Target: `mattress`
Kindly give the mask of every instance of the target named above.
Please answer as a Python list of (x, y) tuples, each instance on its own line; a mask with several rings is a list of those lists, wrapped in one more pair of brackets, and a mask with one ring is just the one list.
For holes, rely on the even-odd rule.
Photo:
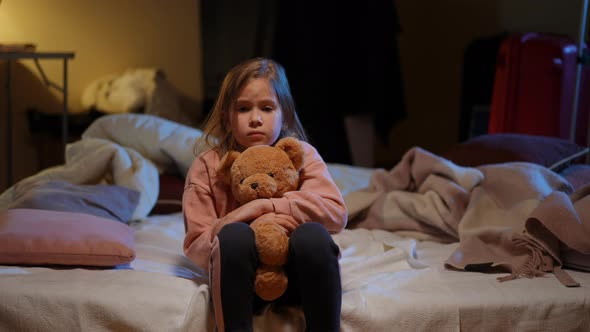
[[(342, 251), (341, 264), (343, 291), (342, 314), (342, 331), (391, 331), (526, 330), (589, 330), (590, 322), (586, 313), (590, 311), (590, 274), (576, 271), (567, 271), (582, 285), (578, 288), (567, 288), (560, 284), (552, 273), (542, 278), (520, 279), (500, 283), (495, 278), (506, 274), (488, 274), (448, 270), (442, 265), (458, 244), (445, 244), (418, 240), (382, 230), (348, 229), (333, 236)], [(214, 322), (208, 299), (210, 294), (205, 273), (182, 255), (183, 223), (181, 213), (149, 217), (133, 224), (136, 231), (136, 258), (131, 264), (111, 269), (26, 267), (0, 266), (0, 331), (44, 330), (139, 331), (214, 331)], [(256, 331), (299, 330), (304, 324), (302, 316), (297, 310), (278, 313), (270, 310), (255, 319)]]

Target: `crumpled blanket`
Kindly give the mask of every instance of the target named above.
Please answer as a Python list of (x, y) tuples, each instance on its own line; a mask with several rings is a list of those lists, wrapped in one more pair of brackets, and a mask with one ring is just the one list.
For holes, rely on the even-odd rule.
[(159, 191), (159, 173), (168, 169), (174, 169), (184, 176), (194, 158), (193, 146), (196, 139), (203, 133), (199, 130), (154, 116), (142, 114), (121, 114), (100, 117), (82, 134), (82, 139), (66, 146), (65, 164), (46, 169), (20, 181), (0, 195), (0, 209), (7, 209), (16, 197), (15, 187), (28, 188), (42, 181), (59, 180), (78, 185), (105, 184), (114, 184), (138, 191), (140, 193), (139, 202), (132, 215), (132, 220), (146, 217), (156, 203)]
[(15, 186), (30, 187), (39, 182), (49, 180), (60, 180), (75, 184), (115, 184), (140, 192), (139, 202), (133, 214), (133, 219), (145, 217), (154, 205), (157, 198), (159, 188), (158, 171), (151, 161), (143, 157), (135, 150), (121, 146), (113, 142), (102, 139), (89, 138), (81, 140), (67, 146), (65, 164), (49, 168), (24, 179), (4, 192), (0, 197), (0, 208), (7, 208), (16, 196)]
[(583, 188), (575, 194), (567, 181), (559, 175), (540, 165), (518, 162), (480, 166), (476, 168), (460, 167), (445, 159), (420, 148), (413, 148), (406, 153), (398, 165), (388, 172), (381, 170), (375, 173), (368, 189), (350, 194), (345, 199), (349, 206), (352, 219), (349, 223), (352, 227), (376, 228), (411, 234), (416, 237), (444, 242), (460, 241), (459, 247), (446, 262), (447, 267), (470, 271), (508, 271), (511, 275), (500, 278), (500, 282), (521, 277), (540, 276), (547, 272), (554, 272), (563, 285), (572, 286), (578, 285), (561, 268), (564, 264), (562, 254), (564, 250), (590, 256), (590, 199), (587, 194), (590, 190)]
[(458, 225), (468, 205), (471, 192), (484, 178), (482, 172), (474, 168), (460, 167), (423, 149), (417, 147), (408, 151), (397, 165), (389, 171), (378, 170), (373, 173), (368, 189), (351, 193), (344, 197), (349, 213), (351, 226), (402, 232), (420, 239), (428, 239), (443, 242), (455, 242), (458, 238)]

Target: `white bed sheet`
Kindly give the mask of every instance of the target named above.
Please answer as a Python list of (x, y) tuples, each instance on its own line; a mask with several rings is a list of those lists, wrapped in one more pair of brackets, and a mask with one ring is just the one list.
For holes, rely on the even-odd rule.
[[(419, 242), (388, 232), (377, 230), (370, 231), (359, 229), (354, 231), (346, 230), (335, 237), (342, 248), (348, 240), (353, 243), (349, 248), (371, 246), (364, 254), (348, 255), (345, 248), (341, 264), (343, 273), (342, 331), (586, 331), (590, 330), (590, 320), (587, 314), (590, 310), (590, 273), (568, 271), (574, 279), (580, 282), (581, 288), (565, 288), (551, 273), (542, 278), (520, 279), (499, 283), (496, 278), (507, 274), (487, 274), (446, 270), (443, 263), (459, 244), (443, 244), (426, 241)], [(405, 253), (405, 266), (401, 255), (389, 254), (401, 248)], [(351, 259), (366, 263), (360, 270)], [(411, 253), (415, 242), (415, 256)], [(367, 264), (370, 259), (378, 264)]]
[[(456, 246), (416, 240), (380, 230), (344, 230), (333, 237), (342, 250), (341, 266), (343, 288), (342, 331), (444, 331), (477, 330), (487, 331), (524, 330), (590, 330), (590, 322), (586, 315), (590, 310), (590, 273), (568, 271), (581, 284), (581, 288), (565, 288), (550, 274), (543, 278), (522, 279), (501, 283), (495, 280), (498, 275), (445, 270), (443, 263)], [(209, 309), (209, 290), (202, 272), (182, 255), (183, 224), (181, 214), (150, 217), (135, 224), (137, 259), (129, 265), (113, 270), (31, 268), (19, 267), (0, 267), (0, 331), (57, 330), (113, 331), (214, 331), (213, 318)], [(268, 313), (255, 321), (256, 330), (278, 331), (277, 325), (290, 332), (302, 324), (300, 315), (282, 316)]]
[(213, 318), (208, 310), (209, 288), (201, 270), (183, 256), (180, 241), (183, 226), (181, 214), (151, 217), (134, 225), (136, 232), (136, 258), (131, 264), (112, 269), (18, 267), (0, 266), (0, 331), (213, 331)]

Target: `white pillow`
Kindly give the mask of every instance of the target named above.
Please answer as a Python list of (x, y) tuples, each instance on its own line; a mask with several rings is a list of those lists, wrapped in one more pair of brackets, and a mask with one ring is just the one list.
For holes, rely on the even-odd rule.
[(123, 146), (132, 148), (156, 164), (161, 171), (172, 165), (176, 166), (183, 177), (186, 174), (195, 156), (193, 150), (196, 141), (202, 134), (201, 130), (193, 128), (152, 115), (140, 114), (118, 114), (100, 117), (83, 132), (82, 138), (100, 138), (109, 140)]

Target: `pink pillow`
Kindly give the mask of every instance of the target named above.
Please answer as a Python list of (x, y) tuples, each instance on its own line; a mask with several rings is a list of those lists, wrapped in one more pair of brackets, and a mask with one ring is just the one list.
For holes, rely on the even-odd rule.
[(83, 213), (30, 209), (12, 209), (0, 212), (0, 264), (11, 265), (65, 265), (110, 267), (131, 262), (135, 258), (134, 243), (134, 229), (120, 222)]

